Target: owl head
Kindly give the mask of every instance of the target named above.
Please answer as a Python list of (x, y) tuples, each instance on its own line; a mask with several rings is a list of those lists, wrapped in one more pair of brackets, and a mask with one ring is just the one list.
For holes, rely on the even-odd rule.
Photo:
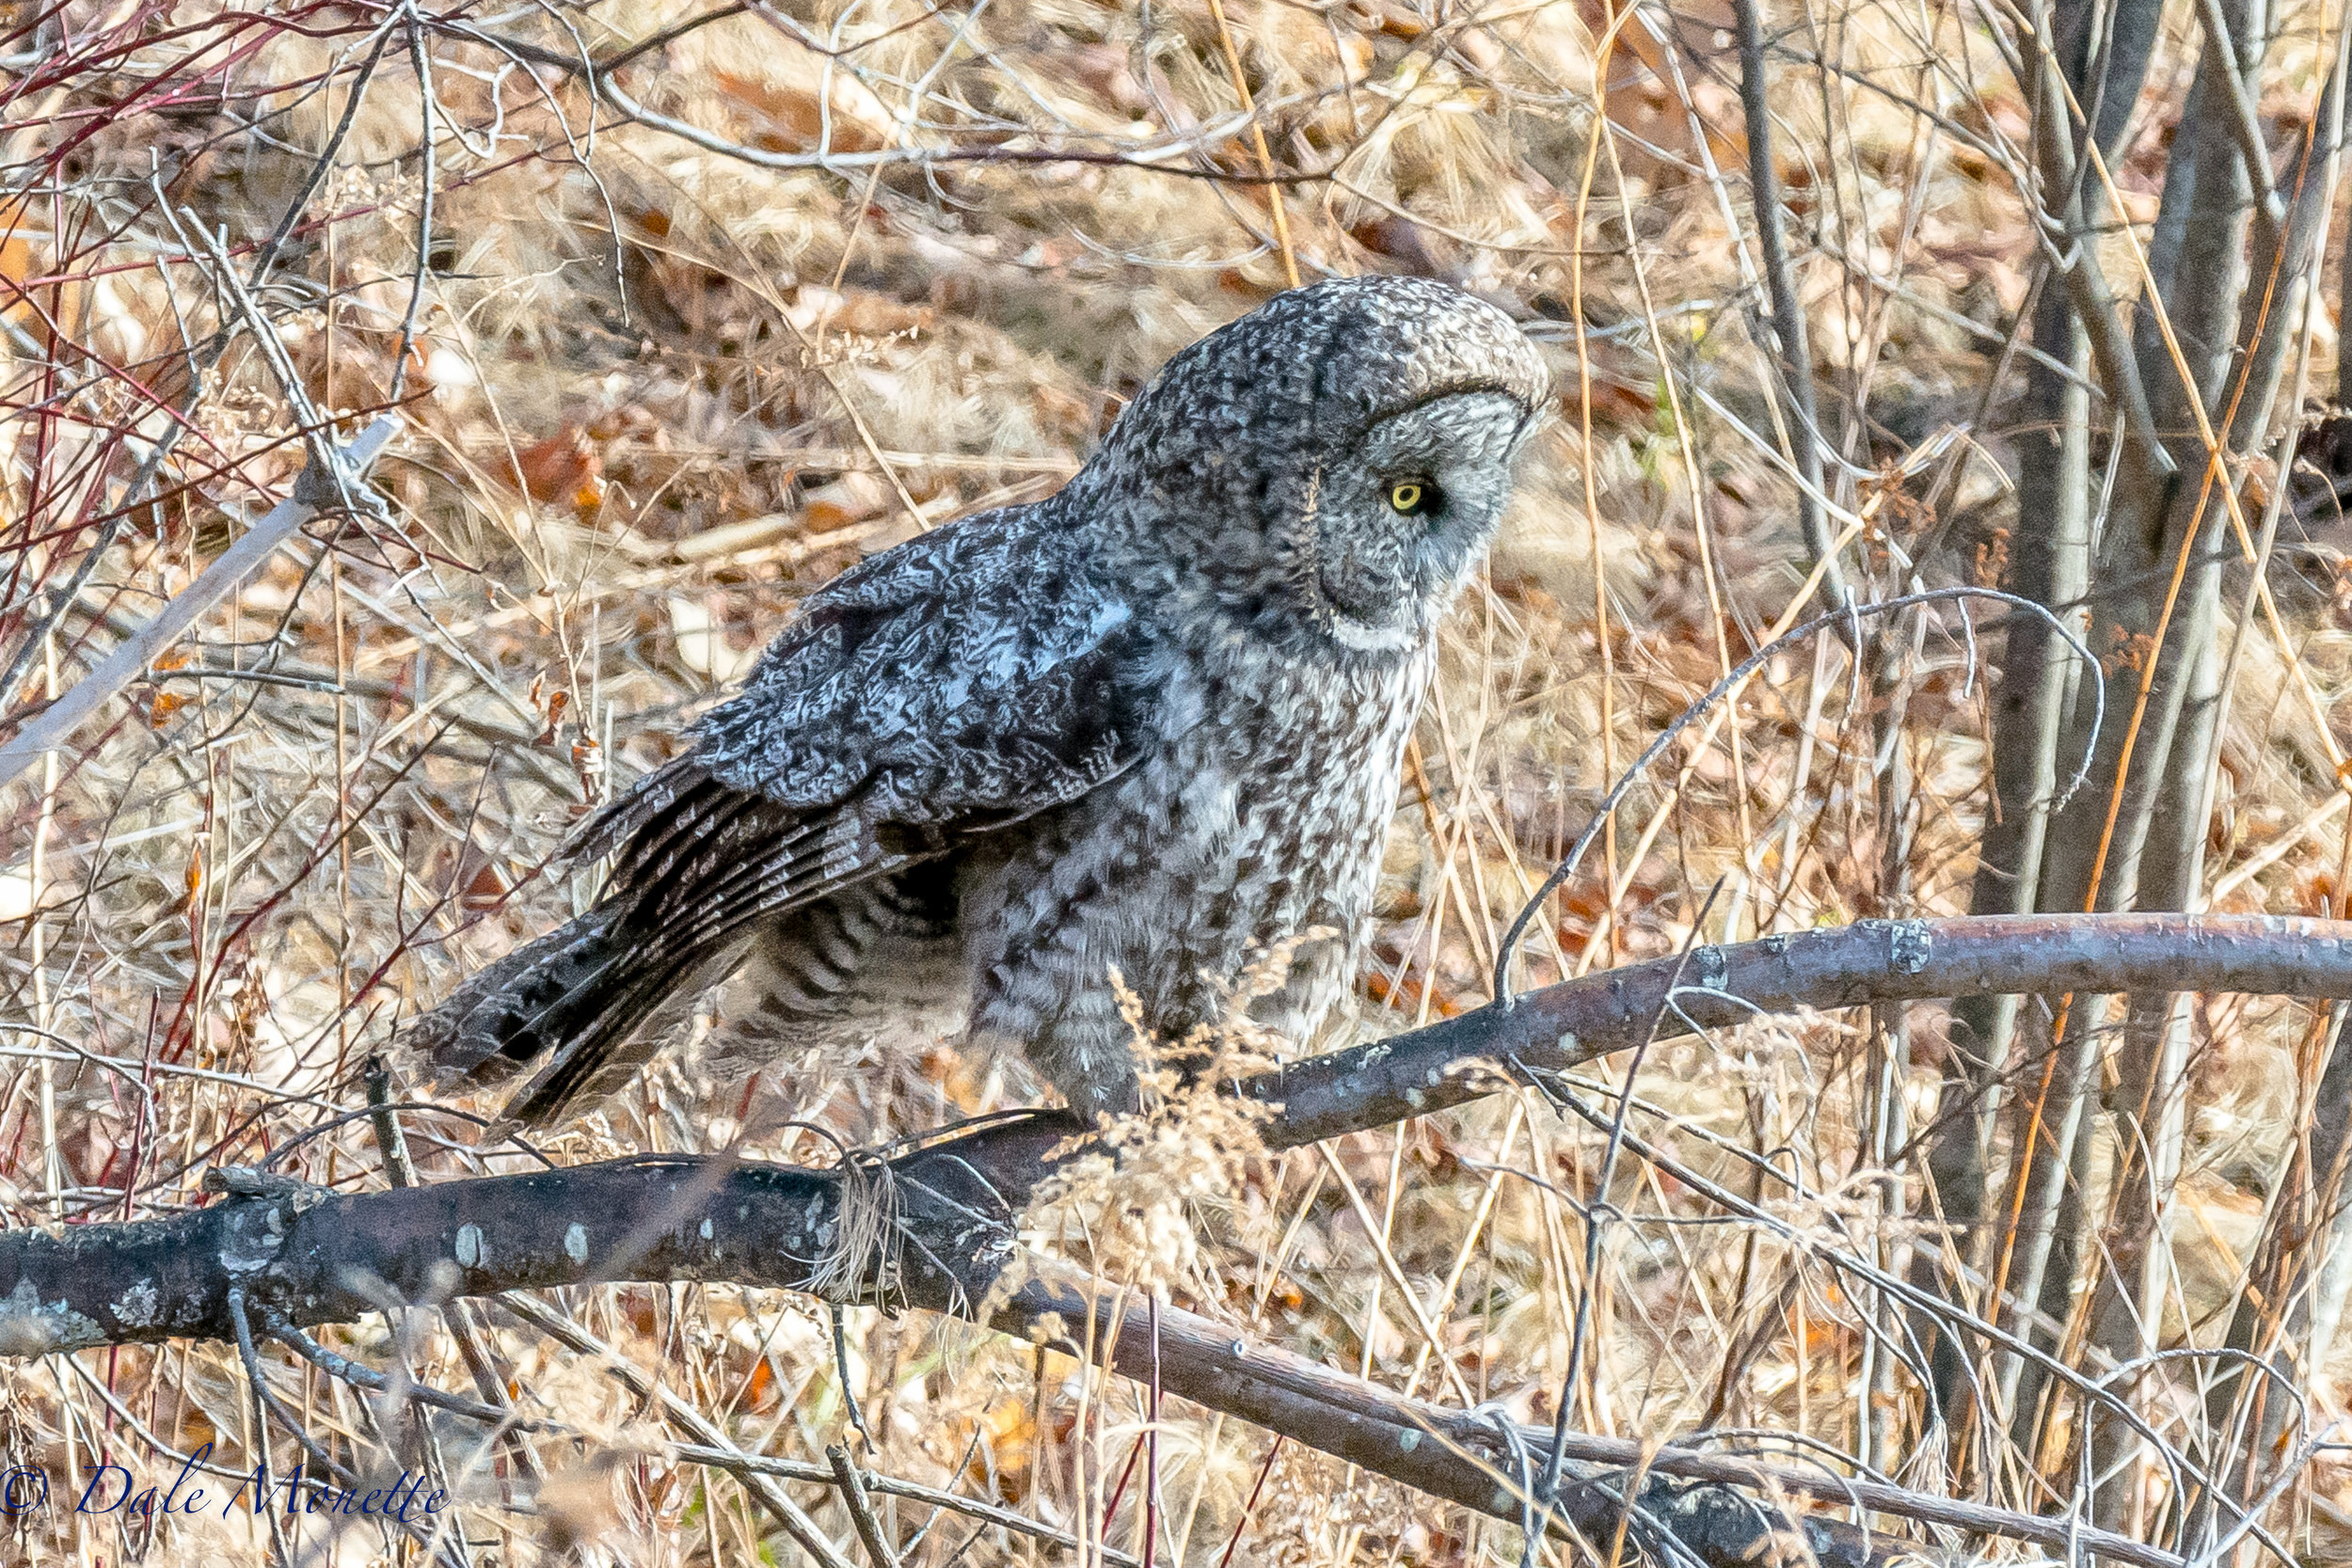
[(1502, 311), (1453, 287), (1422, 278), (1361, 277), (1329, 281), (1286, 293), (1178, 354), (1127, 407), (1069, 494), (1112, 535), (1108, 560), (1133, 591), (1184, 600), (1184, 623), (1253, 633), (1301, 653), (1320, 650), (1346, 657), (1401, 657), (1422, 644), (1485, 553), (1509, 494), (1513, 460), (1548, 398), (1548, 374), (1535, 347)]

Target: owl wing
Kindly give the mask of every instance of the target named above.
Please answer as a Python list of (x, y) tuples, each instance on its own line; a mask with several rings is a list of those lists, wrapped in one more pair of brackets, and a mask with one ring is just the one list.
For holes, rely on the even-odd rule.
[(1021, 509), (974, 516), (864, 562), (814, 595), (756, 667), (742, 692), (702, 721), (691, 750), (644, 781), (585, 827), (575, 853), (615, 856), (607, 899), (626, 900), (629, 922), (678, 953), (707, 952), (747, 927), (1082, 796), (1132, 765), (1154, 721), (1141, 643), (1128, 605), (1087, 570), (1073, 534)]

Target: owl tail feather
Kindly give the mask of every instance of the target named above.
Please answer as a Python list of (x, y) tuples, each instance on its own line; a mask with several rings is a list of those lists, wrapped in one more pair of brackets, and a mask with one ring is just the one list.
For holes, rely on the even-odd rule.
[(404, 1042), (437, 1085), (493, 1085), (528, 1071), (532, 1075), (506, 1108), (506, 1124), (545, 1127), (611, 1093), (637, 1072), (668, 1038), (669, 1028), (646, 1027), (675, 995), (691, 999), (699, 987), (691, 984), (707, 966), (679, 960), (625, 918), (625, 910), (598, 908), (524, 945), (470, 976), (442, 1005), (409, 1025)]

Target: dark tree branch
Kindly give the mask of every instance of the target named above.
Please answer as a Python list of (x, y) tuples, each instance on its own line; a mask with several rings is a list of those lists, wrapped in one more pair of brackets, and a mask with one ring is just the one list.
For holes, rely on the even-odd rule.
[[(800, 1285), (836, 1243), (815, 1220), (780, 1230), (763, 1195), (804, 1199), (833, 1190), (833, 1175), (747, 1164), (659, 1158), (434, 1185), (397, 1194), (333, 1195), (309, 1188), (270, 1207), (226, 1205), (167, 1219), (0, 1234), (0, 1354), (23, 1355), (185, 1336), (228, 1338), (228, 1285), (266, 1267), (280, 1273), (276, 1288), (248, 1292), (302, 1324), (348, 1320), (374, 1307), (373, 1280), (422, 1299), (437, 1269), (454, 1261), (466, 1294), (623, 1278), (741, 1277), (746, 1282)], [(1239, 1087), (1279, 1107), (1263, 1126), (1266, 1145), (1280, 1149), (1387, 1125), (1479, 1099), (1530, 1074), (1561, 1072), (1647, 1037), (1736, 1023), (1759, 1013), (1995, 993), (2110, 992), (2147, 989), (2352, 998), (2352, 923), (2291, 917), (2161, 915), (2002, 915), (1855, 925), (1690, 952), (1576, 980), (1385, 1040), (1310, 1058)], [(1064, 1113), (1038, 1113), (931, 1142), (890, 1163), (901, 1190), (941, 1194), (949, 1229), (918, 1234), (952, 1253), (1019, 1210), (1077, 1124)], [(708, 1272), (738, 1254), (762, 1259), (756, 1276)], [(516, 1205), (485, 1233), (492, 1193)], [(715, 1213), (729, 1193), (739, 1198), (734, 1217)], [(552, 1227), (546, 1235), (529, 1227), (541, 1208)]]
[[(266, 1267), (280, 1272), (276, 1288), (248, 1292), (302, 1324), (348, 1320), (374, 1307), (373, 1280), (421, 1300), (437, 1268), (454, 1262), (466, 1294), (623, 1278), (741, 1277), (745, 1282), (800, 1285), (837, 1242), (813, 1219), (780, 1231), (767, 1196), (806, 1199), (833, 1190), (832, 1174), (712, 1161), (634, 1160), (380, 1194), (333, 1195), (308, 1188), (274, 1206), (225, 1205), (168, 1219), (0, 1234), (0, 1354), (21, 1355), (187, 1336), (228, 1338), (228, 1284)], [(1871, 923), (1713, 947), (1571, 981), (1390, 1039), (1311, 1058), (1239, 1087), (1279, 1107), (1263, 1126), (1266, 1145), (1279, 1149), (1387, 1125), (1482, 1098), (1530, 1073), (1561, 1072), (1649, 1037), (1737, 1023), (1756, 1014), (1994, 993), (2110, 992), (2147, 989), (2352, 998), (2352, 923), (2286, 916), (2011, 915)], [(953, 1253), (1024, 1206), (1056, 1148), (1079, 1129), (1065, 1113), (1039, 1113), (932, 1142), (891, 1162), (901, 1191), (940, 1194), (948, 1229), (917, 1233)], [(737, 1255), (761, 1259), (755, 1276), (725, 1273)], [(530, 1228), (544, 1189), (548, 1234)], [(494, 1237), (481, 1228), (511, 1198)]]
[[(0, 1281), (15, 1291), (0, 1313), (0, 1352), (26, 1355), (119, 1340), (234, 1337), (238, 1301), (269, 1299), (294, 1323), (351, 1320), (391, 1295), (415, 1299), (627, 1279), (712, 1279), (805, 1291), (842, 1224), (841, 1185), (834, 1174), (701, 1157), (669, 1156), (347, 1196), (238, 1172), (229, 1201), (178, 1219), (0, 1237)], [(885, 1284), (893, 1302), (969, 1317), (993, 1298), (989, 1322), (1013, 1335), (1058, 1323), (1057, 1348), (1081, 1355), (1089, 1313), (1104, 1366), (1138, 1377), (1157, 1363), (1165, 1390), (1270, 1429), (1421, 1490), (1516, 1524), (1529, 1516), (1534, 1455), (1549, 1452), (1549, 1432), (1513, 1424), (1487, 1407), (1460, 1411), (1398, 1396), (1278, 1348), (1250, 1345), (1223, 1324), (1163, 1305), (1153, 1346), (1151, 1312), (1067, 1267), (1020, 1254), (992, 1188), (961, 1150), (963, 1138), (920, 1149), (892, 1164), (909, 1248)], [(1699, 1451), (1571, 1434), (1561, 1516), (1588, 1538), (1609, 1539), (1624, 1508), (1623, 1471), (1638, 1473), (1636, 1530), (1667, 1531), (1715, 1568), (1768, 1560), (1799, 1544), (1829, 1568), (1882, 1568), (1912, 1548), (1831, 1517), (1789, 1517), (1730, 1488), (1820, 1499), (1940, 1526), (2077, 1548), (2141, 1568), (2179, 1568), (2171, 1553), (2052, 1520)], [(1049, 1115), (987, 1130), (993, 1157), (1041, 1159), (1073, 1130), (1069, 1118)], [(46, 1285), (72, 1297), (25, 1310)], [(1016, 1257), (1020, 1284), (999, 1289)]]
[(1388, 1039), (1307, 1059), (1247, 1089), (1283, 1107), (1264, 1131), (1267, 1144), (1280, 1148), (1387, 1125), (1494, 1093), (1520, 1070), (1557, 1072), (1640, 1042), (1658, 1020), (1661, 1038), (1699, 1027), (1728, 1027), (1759, 1013), (1995, 994), (2101, 993), (2143, 988), (2335, 998), (2352, 995), (2352, 923), (2272, 916), (2059, 915), (1863, 922), (1834, 929), (1778, 936), (1625, 967), (1529, 993), (1506, 1008), (1491, 1006)]
[[(598, 1282), (700, 1279), (808, 1291), (820, 1279), (858, 1278), (861, 1296), (988, 1320), (1018, 1334), (1058, 1318), (1067, 1333), (1090, 1311), (1123, 1327), (1102, 1350), (1107, 1365), (1140, 1374), (1157, 1362), (1165, 1389), (1260, 1424), (1433, 1494), (1518, 1523), (1550, 1434), (1399, 1397), (1274, 1348), (1251, 1347), (1211, 1321), (1163, 1307), (1155, 1353), (1144, 1309), (1122, 1312), (1093, 1285), (1018, 1250), (1014, 1219), (1079, 1125), (1064, 1112), (1009, 1117), (839, 1174), (712, 1158), (655, 1157), (360, 1194), (334, 1194), (279, 1176), (214, 1172), (229, 1200), (170, 1219), (0, 1233), (0, 1355), (25, 1356), (176, 1338), (235, 1338), (238, 1301), (293, 1326), (355, 1320), (390, 1299), (431, 1301)], [(1714, 948), (1570, 982), (1385, 1042), (1314, 1058), (1242, 1087), (1281, 1106), (1266, 1126), (1269, 1145), (1289, 1148), (1463, 1103), (1533, 1072), (1556, 1071), (1648, 1037), (1662, 1015), (1674, 1031), (1738, 1022), (1756, 1013), (2001, 991), (2100, 992), (2149, 988), (2352, 997), (2352, 924), (2283, 917), (2042, 916), (1867, 924)], [(1726, 1487), (1760, 1487), (2167, 1568), (2168, 1553), (2070, 1525), (1670, 1448), (1641, 1459), (1632, 1446), (1575, 1437), (1569, 1458), (1639, 1470), (1637, 1530), (1670, 1531), (1719, 1568), (1754, 1560), (1792, 1527), (1823, 1562), (1865, 1568), (1897, 1549), (1883, 1538), (1821, 1518), (1789, 1522)], [(892, 1188), (898, 1220), (882, 1258), (843, 1263), (846, 1198), (880, 1180)], [(1587, 1533), (1613, 1534), (1623, 1501), (1606, 1472), (1571, 1471), (1559, 1515)]]

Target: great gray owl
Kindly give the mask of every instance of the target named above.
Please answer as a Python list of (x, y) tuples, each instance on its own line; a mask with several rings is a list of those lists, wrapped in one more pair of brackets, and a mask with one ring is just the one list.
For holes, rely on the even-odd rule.
[(601, 899), (586, 913), (473, 975), (409, 1036), (440, 1075), (485, 1082), (530, 1070), (508, 1113), (522, 1123), (548, 1122), (623, 1085), (660, 1045), (656, 1009), (748, 963), (758, 966), (766, 1025), (788, 1040), (869, 1025), (877, 1014), (921, 1011), (992, 1047), (1015, 1043), (1082, 1116), (1134, 1107), (1139, 1072), (1114, 972), (1158, 1037), (1175, 1040), (1228, 1006), (1219, 988), (1274, 942), (1324, 927), (1341, 940), (1303, 945), (1257, 1016), (1295, 1038), (1315, 1028), (1359, 960), (1406, 738), (1434, 662), (1437, 625), (1486, 551), (1509, 491), (1512, 462), (1548, 394), (1539, 354), (1502, 312), (1449, 286), (1411, 278), (1333, 280), (1284, 294), (1176, 356), (1117, 420), (1084, 469), (1048, 499), (967, 517), (866, 560), (806, 599), (736, 696), (699, 721), (691, 747), (593, 817), (572, 852), (612, 861)]

